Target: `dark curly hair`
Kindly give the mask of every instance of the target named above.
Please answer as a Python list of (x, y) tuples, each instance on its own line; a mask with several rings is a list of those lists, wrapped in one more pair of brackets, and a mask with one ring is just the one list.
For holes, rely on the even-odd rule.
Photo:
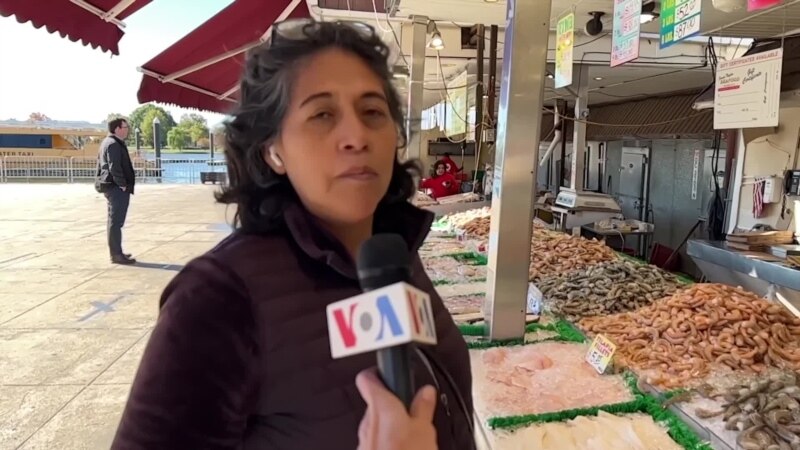
[[(325, 49), (338, 48), (358, 56), (381, 80), (391, 116), (398, 130), (398, 149), (406, 146), (406, 128), (398, 94), (391, 82), (392, 76), (388, 65), (389, 49), (368, 25), (339, 22), (318, 22), (309, 20), (299, 28), (297, 36), (287, 37), (274, 33), (271, 41), (261, 45), (248, 53), (240, 85), (240, 101), (225, 125), (225, 151), (228, 168), (228, 183), (216, 196), (217, 202), (237, 205), (234, 226), (250, 232), (264, 232), (274, 230), (284, 225), (282, 212), (287, 201), (300, 201), (287, 177), (274, 172), (262, 158), (265, 144), (276, 138), (289, 105), (292, 85), (298, 64)], [(417, 161), (401, 162), (396, 158), (388, 190), (378, 206), (379, 209), (409, 200), (415, 193), (414, 177), (419, 175), (420, 171)]]

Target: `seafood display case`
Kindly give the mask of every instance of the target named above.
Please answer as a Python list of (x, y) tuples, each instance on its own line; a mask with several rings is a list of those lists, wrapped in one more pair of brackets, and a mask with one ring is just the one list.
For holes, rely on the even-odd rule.
[(748, 251), (744, 252), (728, 248), (726, 242), (701, 240), (690, 240), (687, 244), (687, 252), (708, 280), (735, 286), (741, 286), (752, 292), (780, 302), (796, 315), (800, 317), (800, 270), (793, 268), (783, 260), (768, 253)]
[[(628, 448), (741, 449), (800, 448), (800, 389), (797, 372), (800, 367), (800, 318), (781, 304), (765, 300), (762, 293), (736, 287), (745, 285), (734, 280), (727, 284), (699, 283), (615, 252), (599, 241), (547, 229), (534, 220), (531, 247), (530, 284), (538, 294), (540, 310), (528, 315), (523, 338), (495, 342), (485, 337), (482, 309), (485, 296), (485, 253), (490, 222), (489, 207), (442, 216), (420, 253), (439, 293), (471, 350), (478, 447), (502, 450), (513, 448), (616, 449)], [(600, 375), (586, 362), (590, 342), (600, 333), (617, 347), (609, 368)], [(786, 281), (775, 274), (766, 277), (769, 282), (800, 283), (800, 277)], [(761, 265), (738, 269), (760, 275)]]

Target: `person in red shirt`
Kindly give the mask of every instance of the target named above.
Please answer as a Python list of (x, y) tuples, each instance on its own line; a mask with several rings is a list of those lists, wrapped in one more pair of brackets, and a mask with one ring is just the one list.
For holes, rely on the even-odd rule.
[(457, 167), (455, 162), (451, 158), (451, 153), (445, 153), (440, 161), (444, 163), (446, 172), (451, 174), (454, 176), (463, 169)]
[(422, 189), (429, 189), (432, 191), (431, 196), (435, 199), (452, 195), (458, 194), (458, 186), (455, 178), (452, 174), (447, 172), (446, 168), (446, 164), (443, 160), (439, 160), (434, 165), (434, 177), (423, 181), (421, 185)]

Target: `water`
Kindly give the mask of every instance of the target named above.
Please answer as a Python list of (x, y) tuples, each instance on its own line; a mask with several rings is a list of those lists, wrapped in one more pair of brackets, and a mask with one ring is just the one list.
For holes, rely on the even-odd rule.
[[(200, 172), (226, 172), (227, 168), (224, 162), (224, 154), (215, 153), (214, 165), (210, 164), (210, 154), (206, 153), (202, 154), (196, 153), (163, 153), (161, 158), (162, 162), (162, 176), (161, 180), (152, 179), (146, 180), (155, 182), (185, 184), (189, 183), (193, 184), (200, 183)], [(147, 152), (143, 155), (150, 161), (155, 160), (155, 156), (154, 152)]]

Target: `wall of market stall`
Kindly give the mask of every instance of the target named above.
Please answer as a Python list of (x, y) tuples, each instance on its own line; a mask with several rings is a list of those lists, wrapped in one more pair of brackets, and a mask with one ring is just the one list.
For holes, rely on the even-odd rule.
[[(794, 214), (782, 214), (782, 202), (775, 202), (764, 204), (763, 211), (758, 218), (754, 213), (754, 183), (758, 177), (776, 177), (782, 187), (784, 170), (793, 169), (800, 169), (800, 160), (798, 153), (800, 149), (800, 99), (794, 91), (782, 94), (778, 128), (774, 129), (744, 129), (740, 131), (740, 141), (744, 144), (739, 163), (736, 168), (734, 184), (738, 188), (733, 192), (731, 216), (728, 229), (732, 233), (736, 228), (748, 230), (759, 224), (767, 225), (779, 230), (794, 229), (796, 233), (800, 233), (800, 226)], [(794, 199), (792, 203), (787, 205), (794, 213), (800, 206), (798, 200)]]

